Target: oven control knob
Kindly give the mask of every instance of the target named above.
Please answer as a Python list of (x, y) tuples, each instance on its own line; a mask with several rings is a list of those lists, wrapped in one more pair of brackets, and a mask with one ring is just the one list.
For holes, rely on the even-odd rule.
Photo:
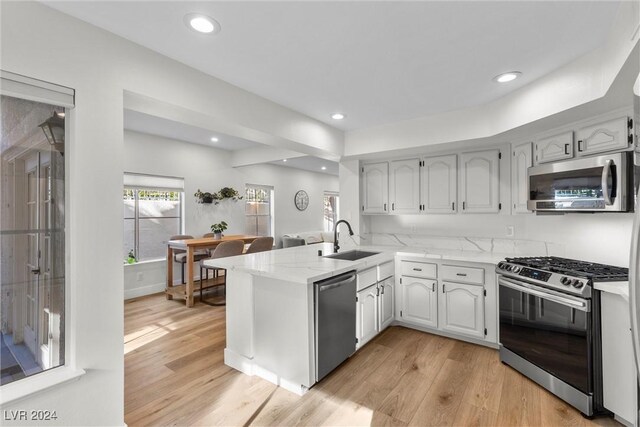
[(518, 273), (521, 269), (521, 267), (517, 266), (513, 266), (512, 270), (514, 273)]
[(584, 285), (584, 283), (576, 279), (575, 278), (572, 282), (572, 286), (579, 289), (580, 287), (581, 289)]
[(562, 285), (567, 285), (567, 286), (571, 284), (571, 280), (565, 276), (563, 276), (560, 281)]
[(502, 262), (501, 261), (498, 265), (498, 268), (502, 270), (505, 269), (505, 264)]

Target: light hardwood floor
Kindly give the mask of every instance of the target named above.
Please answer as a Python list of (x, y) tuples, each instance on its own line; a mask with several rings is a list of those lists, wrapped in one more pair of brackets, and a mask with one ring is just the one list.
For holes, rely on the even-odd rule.
[(166, 300), (162, 294), (125, 301), (125, 421), (129, 426), (148, 425), (219, 425), (232, 426), (255, 425), (322, 425), (515, 426), (620, 425), (608, 417), (588, 421), (574, 409), (510, 368), (501, 364), (495, 350), (400, 327), (389, 328), (301, 398), (256, 377), (249, 377), (223, 365), (223, 352), (225, 341), (225, 308), (207, 306), (197, 302), (194, 308), (186, 309), (183, 302)]

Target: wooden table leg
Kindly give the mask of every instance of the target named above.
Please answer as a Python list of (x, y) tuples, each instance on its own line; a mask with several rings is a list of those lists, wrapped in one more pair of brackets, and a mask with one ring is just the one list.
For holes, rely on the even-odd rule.
[(187, 262), (186, 271), (187, 275), (186, 286), (186, 307), (193, 307), (194, 303), (194, 297), (193, 293), (194, 289), (194, 283), (193, 279), (194, 273), (193, 269), (194, 259), (194, 248), (188, 245), (187, 250)]
[(172, 300), (173, 296), (168, 292), (169, 288), (173, 287), (173, 248), (168, 245), (167, 248), (167, 270), (166, 268), (167, 276), (167, 280), (166, 285), (168, 290), (165, 292), (167, 300)]

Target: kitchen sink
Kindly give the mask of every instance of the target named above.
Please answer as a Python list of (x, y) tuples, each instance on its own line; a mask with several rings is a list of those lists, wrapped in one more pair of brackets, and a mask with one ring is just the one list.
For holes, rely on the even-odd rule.
[(325, 256), (327, 258), (332, 258), (336, 259), (353, 261), (368, 257), (379, 254), (379, 252), (373, 252), (357, 250), (352, 250), (344, 252)]

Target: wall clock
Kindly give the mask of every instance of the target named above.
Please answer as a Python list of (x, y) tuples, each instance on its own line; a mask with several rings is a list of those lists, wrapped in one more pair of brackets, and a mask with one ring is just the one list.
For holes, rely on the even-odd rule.
[(299, 190), (295, 195), (294, 199), (295, 205), (298, 210), (303, 211), (307, 209), (309, 202), (309, 197), (306, 191), (302, 190)]

